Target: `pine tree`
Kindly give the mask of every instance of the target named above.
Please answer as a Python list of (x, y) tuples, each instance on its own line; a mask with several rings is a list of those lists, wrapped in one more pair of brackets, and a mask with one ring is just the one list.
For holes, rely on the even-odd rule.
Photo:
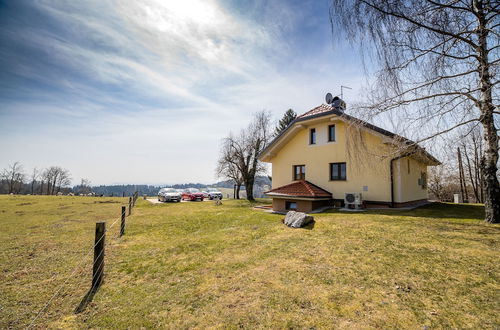
[(283, 116), (281, 120), (279, 120), (278, 124), (275, 130), (275, 134), (273, 135), (277, 136), (282, 132), (289, 126), (292, 121), (296, 119), (297, 115), (294, 110), (290, 109), (288, 109)]

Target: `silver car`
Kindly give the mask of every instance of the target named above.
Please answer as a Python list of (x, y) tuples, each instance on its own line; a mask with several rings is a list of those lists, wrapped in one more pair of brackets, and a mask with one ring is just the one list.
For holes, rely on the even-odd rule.
[(222, 192), (215, 188), (207, 188), (208, 197), (210, 200), (217, 199), (222, 200), (223, 196)]
[(173, 201), (174, 202), (180, 202), (181, 200), (181, 195), (176, 189), (172, 188), (162, 188), (158, 193), (158, 201), (163, 202)]

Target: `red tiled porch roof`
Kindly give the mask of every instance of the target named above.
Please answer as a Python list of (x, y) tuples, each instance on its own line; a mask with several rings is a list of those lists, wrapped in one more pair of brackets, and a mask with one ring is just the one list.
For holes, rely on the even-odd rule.
[(286, 196), (295, 197), (318, 198), (331, 198), (333, 194), (305, 180), (300, 180), (290, 184), (275, 188), (270, 190), (264, 193), (273, 196)]

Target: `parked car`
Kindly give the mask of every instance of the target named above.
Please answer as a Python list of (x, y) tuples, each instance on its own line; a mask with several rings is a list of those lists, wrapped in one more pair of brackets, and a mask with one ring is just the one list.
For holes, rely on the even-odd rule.
[(158, 193), (158, 201), (163, 202), (173, 201), (176, 202), (180, 202), (182, 196), (176, 189), (172, 188), (162, 188)]
[(209, 198), (209, 194), (207, 190), (206, 189), (201, 191), (203, 193), (204, 197), (205, 198)]
[(204, 195), (199, 189), (195, 188), (187, 188), (183, 193), (182, 195), (182, 199), (185, 200), (195, 201), (198, 200), (203, 201), (204, 199)]
[(207, 197), (211, 200), (218, 198), (220, 200), (222, 200), (223, 196), (222, 192), (221, 192), (216, 188), (208, 188), (207, 191), (209, 196)]

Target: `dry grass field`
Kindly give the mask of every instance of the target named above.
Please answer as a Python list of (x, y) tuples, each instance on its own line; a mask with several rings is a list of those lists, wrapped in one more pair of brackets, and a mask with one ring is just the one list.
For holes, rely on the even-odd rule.
[[(289, 229), (281, 223), (282, 216), (256, 210), (246, 201), (224, 200), (222, 206), (206, 203), (151, 204), (140, 199), (131, 217), (127, 219), (127, 234), (117, 239), (118, 226), (109, 229), (106, 246), (105, 282), (85, 311), (77, 316), (73, 311), (89, 287), (91, 256), (82, 259), (92, 246), (95, 221), (108, 219), (108, 224), (119, 215), (119, 208), (125, 200), (121, 198), (44, 197), (37, 196), (0, 196), (0, 239), (2, 243), (0, 262), (0, 328), (25, 328), (50, 297), (63, 285), (61, 292), (35, 322), (35, 327), (70, 328), (330, 328), (500, 328), (500, 291), (498, 253), (500, 245), (500, 226), (482, 223), (483, 209), (480, 205), (433, 204), (413, 211), (374, 211), (363, 213), (347, 214), (336, 211), (315, 215), (316, 223), (304, 229)], [(85, 266), (74, 275), (70, 273), (82, 260)]]

